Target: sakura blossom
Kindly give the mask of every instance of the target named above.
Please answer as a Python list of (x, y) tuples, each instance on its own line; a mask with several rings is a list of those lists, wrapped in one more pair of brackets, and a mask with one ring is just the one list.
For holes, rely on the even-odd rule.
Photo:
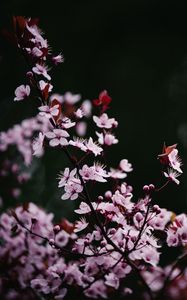
[(55, 65), (57, 65), (64, 62), (64, 58), (62, 54), (61, 53), (57, 55), (52, 57), (52, 60)]
[(50, 75), (47, 73), (47, 69), (44, 65), (38, 64), (36, 64), (36, 66), (32, 68), (32, 70), (35, 74), (40, 75), (41, 75), (45, 78), (50, 81), (51, 79)]
[(15, 92), (15, 96), (16, 96), (14, 99), (14, 101), (20, 101), (26, 98), (30, 95), (30, 86), (28, 85), (20, 85), (20, 86), (16, 88)]
[(49, 145), (53, 147), (60, 146), (58, 145), (63, 146), (69, 145), (68, 144), (67, 137), (69, 137), (69, 136), (68, 132), (62, 129), (52, 129), (54, 130), (46, 133), (45, 132), (45, 136), (49, 139)]
[(104, 145), (110, 146), (114, 144), (117, 144), (118, 143), (118, 139), (116, 139), (114, 135), (110, 133), (102, 133), (96, 132), (97, 136), (98, 136), (98, 140), (99, 144)]
[(50, 107), (46, 105), (42, 106), (41, 106), (38, 108), (40, 112), (40, 114), (39, 112), (40, 116), (45, 117), (49, 119), (58, 115), (59, 113), (59, 109), (58, 105), (53, 105), (55, 106)]
[(44, 151), (43, 149), (44, 137), (45, 139), (44, 133), (43, 135), (40, 131), (38, 138), (36, 138), (33, 142), (33, 152), (34, 150), (33, 155), (34, 155), (39, 157), (43, 155)]
[(117, 121), (113, 118), (109, 118), (107, 114), (105, 113), (103, 113), (100, 117), (94, 116), (93, 115), (93, 119), (96, 124), (99, 128), (110, 129), (113, 127), (117, 127), (118, 125)]

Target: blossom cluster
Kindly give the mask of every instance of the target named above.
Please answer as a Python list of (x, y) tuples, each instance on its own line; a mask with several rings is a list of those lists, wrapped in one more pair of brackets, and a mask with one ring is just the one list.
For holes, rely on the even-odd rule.
[[(155, 184), (148, 184), (143, 187), (141, 197), (134, 200), (133, 188), (127, 181), (129, 173), (133, 171), (132, 164), (125, 158), (121, 158), (114, 168), (107, 160), (107, 153), (113, 145), (119, 142), (114, 133), (118, 125), (117, 120), (109, 115), (108, 110), (112, 100), (107, 91), (102, 91), (97, 98), (92, 101), (80, 101), (80, 96), (67, 93), (63, 95), (57, 94), (51, 94), (53, 88), (46, 64), (48, 60), (56, 64), (63, 61), (62, 56), (52, 56), (47, 41), (38, 27), (36, 20), (14, 17), (16, 42), (27, 62), (29, 70), (27, 74), (29, 85), (18, 87), (15, 92), (15, 101), (23, 100), (33, 93), (38, 92), (39, 108), (38, 117), (46, 126), (37, 127), (38, 135), (28, 147), (34, 156), (40, 156), (44, 153), (45, 147), (54, 147), (69, 160), (69, 165), (59, 172), (58, 179), (58, 186), (62, 191), (61, 200), (75, 201), (75, 209), (76, 221), (72, 223), (61, 219), (57, 225), (52, 224), (53, 215), (47, 213), (32, 203), (18, 207), (13, 211), (3, 214), (0, 218), (0, 240), (2, 244), (0, 252), (0, 258), (3, 264), (3, 276), (13, 288), (17, 284), (19, 289), (15, 290), (2, 282), (2, 293), (6, 299), (18, 299), (21, 293), (27, 293), (27, 299), (33, 299), (35, 294), (45, 299), (61, 299), (72, 296), (73, 290), (88, 298), (98, 299), (119, 296), (128, 299), (180, 299), (186, 288), (185, 282), (187, 269), (182, 263), (187, 257), (185, 250), (187, 243), (187, 215), (183, 213), (177, 216), (173, 213), (155, 203), (155, 195), (172, 182), (178, 185), (180, 183), (178, 178), (182, 174), (181, 161), (178, 155), (177, 145), (168, 146), (164, 145), (162, 154), (158, 155), (162, 168), (162, 174), (165, 181), (160, 187)], [(174, 261), (162, 266), (161, 261), (164, 250), (169, 251), (172, 247), (177, 247), (182, 254)], [(94, 131), (93, 136), (85, 137), (85, 123), (87, 116), (91, 118)], [(4, 150), (10, 145), (16, 142), (7, 142), (8, 133), (3, 133), (0, 138), (4, 143)], [(31, 143), (32, 133), (29, 137)]]

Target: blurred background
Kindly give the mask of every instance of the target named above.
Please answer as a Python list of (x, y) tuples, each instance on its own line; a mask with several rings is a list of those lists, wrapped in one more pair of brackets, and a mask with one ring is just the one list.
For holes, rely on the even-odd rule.
[[(152, 183), (160, 185), (162, 181), (157, 155), (161, 152), (164, 141), (168, 146), (177, 142), (183, 162), (184, 174), (181, 178), (181, 183), (179, 187), (171, 184), (167, 189), (158, 195), (156, 200), (161, 207), (165, 206), (179, 213), (187, 210), (187, 66), (187, 21), (185, 5), (185, 1), (132, 0), (120, 1), (90, 1), (86, 0), (68, 1), (1, 0), (0, 9), (0, 28), (10, 28), (12, 14), (39, 17), (40, 21), (40, 26), (44, 31), (54, 53), (63, 52), (65, 59), (65, 63), (54, 69), (53, 77), (54, 91), (62, 94), (66, 91), (82, 94), (83, 99), (95, 99), (101, 90), (107, 89), (113, 100), (109, 114), (119, 120), (119, 127), (116, 133), (121, 142), (110, 151), (110, 158), (113, 166), (117, 166), (120, 159), (127, 158), (133, 165), (134, 171), (127, 180), (134, 186), (135, 200), (142, 196), (142, 185)], [(1, 35), (0, 42), (0, 83), (1, 89), (0, 130), (5, 130), (26, 117), (35, 115), (37, 109), (30, 103), (13, 103), (14, 89), (22, 83), (26, 69), (24, 60), (14, 48)], [(48, 151), (42, 159), (35, 162), (36, 166), (33, 171), (33, 179), (25, 185), (23, 195), (16, 201), (32, 201), (43, 204), (47, 209), (53, 210), (58, 218), (62, 215), (70, 215), (71, 211), (69, 204), (61, 201), (56, 179), (58, 172), (64, 168), (66, 161), (64, 157), (59, 157), (55, 151)], [(5, 205), (14, 205), (14, 200), (5, 198)]]

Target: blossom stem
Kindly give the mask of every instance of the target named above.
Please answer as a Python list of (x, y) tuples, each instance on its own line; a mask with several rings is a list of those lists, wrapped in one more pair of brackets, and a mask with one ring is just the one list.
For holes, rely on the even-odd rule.
[(170, 181), (169, 180), (165, 182), (161, 187), (157, 188), (153, 191), (158, 192), (159, 192), (165, 188), (168, 184)]

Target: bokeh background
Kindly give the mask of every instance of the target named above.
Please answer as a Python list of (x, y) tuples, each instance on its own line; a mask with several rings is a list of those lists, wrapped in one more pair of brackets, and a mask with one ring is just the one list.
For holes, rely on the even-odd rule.
[[(129, 177), (128, 182), (133, 184), (136, 199), (142, 195), (142, 186), (148, 183), (161, 184), (160, 167), (156, 157), (161, 151), (164, 141), (169, 145), (177, 142), (182, 157), (184, 174), (181, 178), (181, 185), (178, 187), (171, 185), (159, 195), (157, 200), (160, 206), (165, 206), (178, 212), (187, 211), (187, 62), (187, 22), (185, 1), (141, 0), (105, 1), (71, 0), (62, 1), (0, 0), (0, 28), (10, 28), (12, 14), (39, 17), (40, 21), (40, 26), (45, 32), (51, 46), (57, 55), (61, 50), (65, 57), (65, 63), (54, 70), (53, 75), (54, 90), (62, 94), (66, 91), (81, 93), (84, 99), (95, 99), (101, 90), (107, 89), (113, 100), (110, 113), (118, 119), (119, 123), (117, 134), (121, 142), (112, 149), (109, 156), (114, 167), (123, 158), (128, 158), (134, 167), (134, 172)], [(0, 130), (4, 130), (23, 119), (36, 113), (36, 109), (32, 102), (26, 103), (13, 103), (14, 91), (17, 86), (23, 83), (23, 79), (26, 69), (25, 63), (16, 50), (1, 36), (0, 41), (0, 83), (1, 89)], [(53, 210), (58, 218), (62, 215), (71, 215), (70, 205), (60, 200), (60, 196), (57, 186), (56, 175), (66, 164), (66, 159), (50, 149), (42, 159), (37, 161), (33, 173), (33, 179), (24, 187), (24, 191), (19, 201), (34, 201), (43, 205), (48, 209)], [(12, 200), (7, 198), (7, 205), (15, 205)]]

